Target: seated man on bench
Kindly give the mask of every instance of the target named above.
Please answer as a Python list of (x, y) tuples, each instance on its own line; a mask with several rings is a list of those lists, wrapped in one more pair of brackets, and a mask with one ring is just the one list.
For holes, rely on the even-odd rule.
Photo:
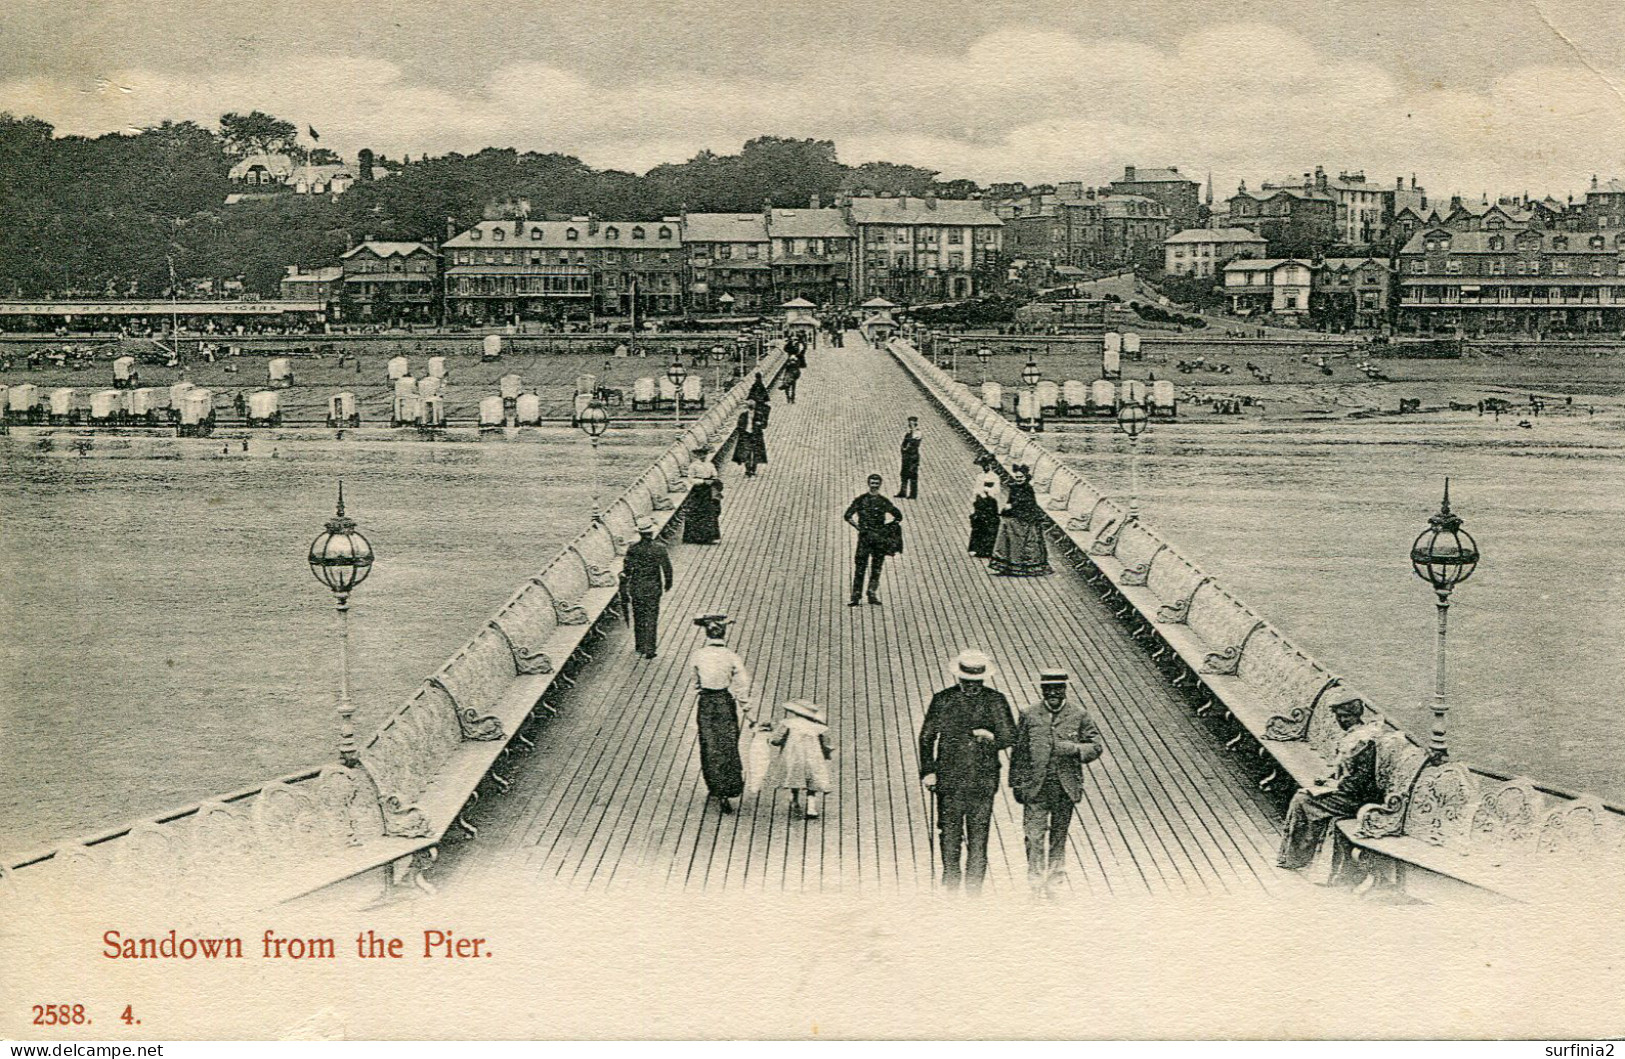
[[(1379, 724), (1361, 725), (1365, 703), (1356, 698), (1332, 704), (1331, 708), (1344, 734), (1338, 743), (1332, 776), (1311, 787), (1298, 790), (1288, 807), (1277, 865), (1296, 870), (1312, 864), (1331, 827), (1339, 820), (1354, 817), (1364, 804), (1383, 802), (1384, 792), (1376, 777), (1376, 736), (1382, 732)], [(1352, 846), (1339, 830), (1334, 832), (1330, 885), (1356, 885), (1363, 874), (1353, 865)]]

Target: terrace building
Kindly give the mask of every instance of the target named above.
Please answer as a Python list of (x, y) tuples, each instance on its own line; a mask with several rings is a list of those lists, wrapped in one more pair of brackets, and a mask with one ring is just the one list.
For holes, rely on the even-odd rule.
[(480, 324), (515, 322), (526, 319), (549, 320), (589, 315), (592, 305), (592, 266), (588, 254), (600, 245), (594, 226), (586, 217), (568, 221), (486, 220), (444, 242), (442, 249), (446, 280), (446, 318)]
[(1625, 231), (1593, 232), (1554, 231), (1535, 228), (1462, 231), (1439, 227), (1418, 231), (1399, 253), (1399, 322), (1402, 330), (1477, 335), (1488, 333), (1615, 333), (1625, 330)]
[(865, 298), (880, 296), (900, 304), (965, 299), (976, 294), (979, 274), (986, 275), (994, 269), (1001, 252), (1003, 221), (980, 201), (906, 197), (888, 198), (859, 197), (851, 199), (846, 212), (857, 239), (853, 296)]
[(1625, 184), (1616, 178), (1600, 183), (1597, 176), (1593, 175), (1585, 200), (1579, 211), (1586, 227), (1596, 230), (1625, 229)]
[(607, 315), (631, 315), (635, 311), (639, 316), (674, 315), (683, 311), (685, 263), (681, 219), (667, 217), (657, 222), (599, 222), (588, 218), (589, 240), (595, 244), (587, 253), (591, 268), (594, 312)]
[(440, 282), (440, 254), (423, 242), (368, 240), (346, 252), (340, 261), (343, 279), (342, 301), (346, 317), (383, 321), (428, 321), (438, 318), (441, 309)]
[(318, 303), (325, 306), (338, 301), (343, 283), (343, 271), (341, 266), (332, 266), (303, 271), (298, 265), (289, 265), (280, 281), (280, 298), (285, 301)]
[(776, 307), (779, 301), (774, 294), (768, 219), (763, 213), (685, 213), (681, 219), (681, 234), (685, 253), (690, 269), (689, 304), (695, 311), (717, 311), (724, 308), (742, 311), (756, 312)]
[(770, 256), (775, 297), (781, 300), (800, 298), (822, 305), (843, 304), (850, 300), (856, 238), (842, 211), (834, 208), (818, 208), (816, 201), (811, 209), (771, 209), (766, 220), (771, 243)]

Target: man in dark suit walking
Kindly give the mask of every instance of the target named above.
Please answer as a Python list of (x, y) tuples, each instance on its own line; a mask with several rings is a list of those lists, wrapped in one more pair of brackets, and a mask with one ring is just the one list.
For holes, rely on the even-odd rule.
[(1010, 705), (1004, 695), (986, 685), (994, 670), (990, 659), (980, 651), (963, 650), (951, 667), (956, 685), (935, 694), (929, 704), (918, 741), (921, 781), (935, 796), (943, 886), (955, 890), (962, 882), (961, 859), (963, 854), (963, 883), (970, 892), (980, 891), (987, 869), (987, 848), (992, 810), (1000, 780), (999, 751), (1012, 745), (1016, 736)]
[(918, 418), (910, 416), (907, 422), (907, 429), (902, 439), (900, 450), (901, 461), (900, 486), (896, 498), (917, 499), (920, 456), (921, 434), (918, 428)]
[(631, 609), (637, 652), (645, 658), (656, 658), (657, 631), (660, 603), (663, 593), (672, 587), (673, 571), (666, 548), (654, 539), (655, 525), (651, 518), (641, 517), (636, 522), (641, 539), (629, 546), (624, 559), (621, 577), (623, 592)]
[(867, 568), (867, 601), (879, 606), (878, 584), (885, 557), (892, 552), (892, 537), (886, 526), (902, 522), (901, 512), (892, 502), (881, 494), (882, 476), (872, 473), (868, 479), (868, 491), (853, 500), (842, 518), (858, 531), (858, 536), (849, 606), (859, 606)]
[(1081, 799), (1083, 766), (1097, 760), (1102, 750), (1099, 732), (1084, 706), (1067, 700), (1068, 674), (1057, 669), (1040, 673), (1041, 702), (1023, 712), (1010, 763), (1010, 784), (1022, 809), (1029, 882), (1036, 896), (1052, 896), (1054, 887), (1064, 883), (1067, 835), (1077, 802)]

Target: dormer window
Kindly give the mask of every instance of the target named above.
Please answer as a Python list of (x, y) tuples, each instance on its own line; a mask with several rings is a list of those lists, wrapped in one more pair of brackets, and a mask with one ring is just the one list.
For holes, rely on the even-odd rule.
[(1500, 236), (1494, 236), (1489, 241), (1489, 249), (1496, 251), (1504, 250), (1505, 239)]
[(565, 237), (567, 241), (577, 241), (579, 238), (579, 232), (575, 227), (566, 228)]
[(663, 226), (659, 229), (658, 236), (660, 240), (669, 240), (672, 235), (672, 229), (668, 226)]
[(470, 241), (479, 241), (482, 237), (482, 231), (478, 228), (474, 228), (469, 233)]
[(618, 228), (614, 226), (611, 226), (605, 229), (605, 239), (613, 241), (618, 239), (620, 234)]
[(1590, 248), (1598, 250), (1605, 249), (1605, 240), (1603, 236), (1597, 235), (1590, 238)]
[(495, 228), (492, 233), (494, 241), (503, 241), (505, 237), (504, 230), (500, 228)]
[(1563, 236), (1559, 236), (1553, 239), (1553, 249), (1559, 251), (1564, 251), (1568, 250), (1568, 238)]
[(539, 227), (533, 227), (530, 232), (530, 236), (533, 241), (540, 241), (543, 237), (543, 229)]
[(641, 240), (645, 239), (645, 229), (640, 226), (634, 226), (631, 231), (631, 238), (635, 240)]

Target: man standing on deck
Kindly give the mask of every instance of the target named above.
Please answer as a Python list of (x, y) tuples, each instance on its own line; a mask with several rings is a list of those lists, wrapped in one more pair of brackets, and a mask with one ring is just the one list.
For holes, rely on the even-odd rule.
[(1000, 780), (999, 751), (1014, 744), (1016, 732), (1007, 698), (986, 685), (994, 670), (990, 659), (980, 651), (964, 650), (950, 668), (957, 685), (935, 694), (928, 707), (920, 734), (918, 751), (922, 784), (934, 794), (944, 888), (957, 891), (962, 881), (961, 858), (964, 854), (963, 882), (969, 892), (979, 892), (985, 877), (991, 815)]
[(647, 659), (655, 659), (659, 609), (662, 595), (672, 587), (673, 571), (666, 548), (654, 539), (655, 525), (652, 519), (640, 516), (636, 523), (640, 539), (628, 547), (621, 572), (622, 591), (631, 610), (637, 652)]
[(1083, 705), (1067, 701), (1068, 675), (1060, 670), (1044, 670), (1039, 679), (1042, 701), (1023, 712), (1010, 762), (1009, 779), (1017, 801), (1023, 805), (1023, 825), (1030, 887), (1036, 897), (1053, 896), (1055, 888), (1064, 883), (1067, 836), (1076, 805), (1082, 795), (1083, 766), (1099, 758), (1102, 749), (1098, 730)]
[(868, 491), (853, 500), (842, 518), (858, 531), (858, 536), (849, 606), (858, 606), (864, 587), (865, 570), (868, 570), (867, 599), (870, 604), (879, 605), (878, 583), (886, 555), (891, 554), (889, 524), (900, 524), (902, 518), (900, 510), (880, 492), (883, 480), (880, 474), (871, 474), (868, 479)]
[(901, 441), (901, 466), (899, 491), (896, 498), (917, 499), (921, 436), (918, 426), (918, 418), (912, 416), (907, 419), (907, 429)]

